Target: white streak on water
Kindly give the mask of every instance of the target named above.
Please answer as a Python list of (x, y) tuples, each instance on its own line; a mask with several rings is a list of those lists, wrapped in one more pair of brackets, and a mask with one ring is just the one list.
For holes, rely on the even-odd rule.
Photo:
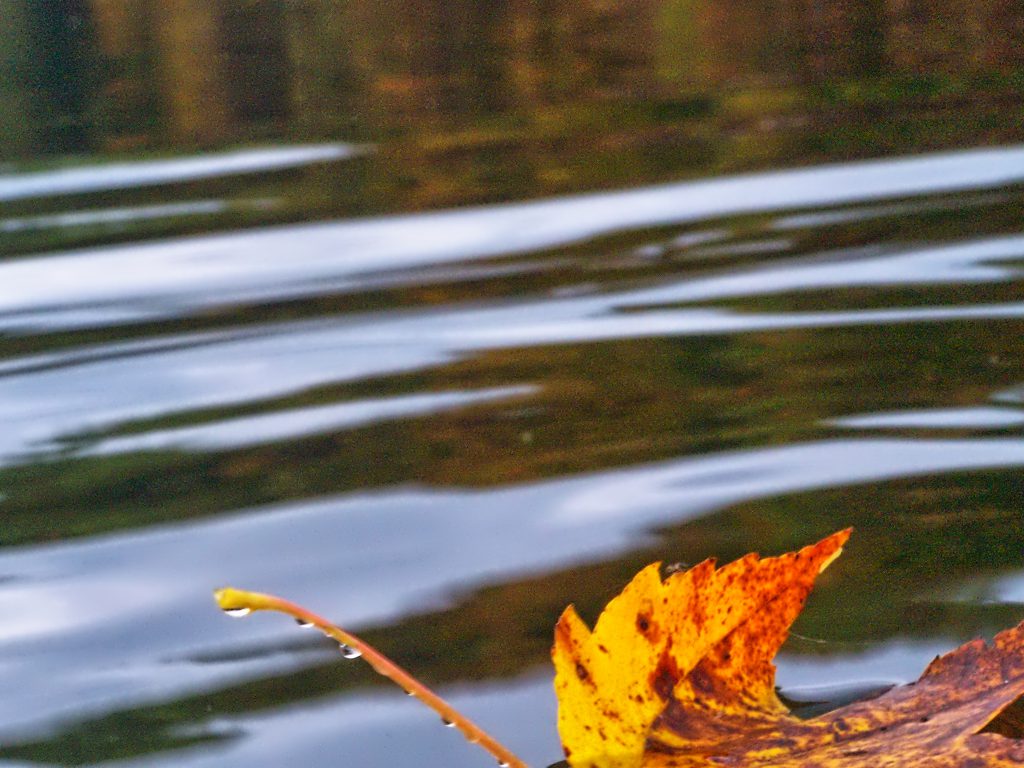
[(1003, 265), (999, 262), (1014, 262), (1024, 258), (1024, 235), (1009, 235), (950, 244), (894, 250), (882, 253), (853, 254), (849, 257), (821, 262), (794, 259), (709, 277), (676, 282), (627, 295), (616, 306), (624, 308), (788, 293), (864, 287), (966, 284), (1006, 281), (1018, 278), (1023, 271), (1016, 266)]
[(433, 213), (292, 226), (181, 239), (177, 241), (94, 249), (0, 263), (0, 328), (47, 329), (117, 323), (178, 316), (206, 307), (309, 296), (355, 288), (363, 273), (531, 252), (635, 228), (687, 223), (737, 214), (826, 206), (1000, 186), (1024, 180), (1024, 147), (968, 151), (754, 174), (623, 191)]
[(129, 161), (34, 172), (0, 175), (0, 202), (31, 198), (87, 193), (177, 183), (217, 177), (268, 172), (349, 158), (366, 151), (362, 146), (335, 144), (272, 147), (160, 160)]
[[(984, 587), (985, 594), (984, 601), (1008, 604), (1024, 605), (1024, 572), (1019, 572), (998, 577)], [(971, 585), (974, 590), (978, 589), (978, 585)], [(1024, 559), (1024, 553), (1021, 554)]]
[(1007, 428), (1024, 425), (1024, 411), (1014, 410), (1007, 408), (981, 407), (925, 409), (878, 413), (840, 417), (828, 420), (823, 423), (837, 426), (861, 429), (904, 429), (908, 428), (931, 429), (994, 429)]
[(623, 298), (612, 295), (473, 309), (428, 311), (386, 315), (371, 314), (330, 321), (288, 323), (230, 332), (197, 333), (148, 342), (133, 342), (11, 360), (0, 366), (0, 462), (35, 460), (54, 450), (55, 445), (85, 433), (110, 431), (127, 422), (217, 406), (248, 403), (293, 394), (309, 388), (428, 369), (481, 351), (543, 345), (673, 336), (716, 335), (771, 331), (972, 320), (1024, 320), (1024, 303), (954, 307), (919, 307), (906, 309), (764, 314), (746, 314), (714, 309), (689, 309), (623, 313), (609, 313)]
[(76, 455), (106, 455), (144, 450), (189, 450), (216, 451), (233, 449), (333, 432), (385, 421), (429, 415), (478, 404), (528, 395), (537, 391), (536, 387), (518, 386), (486, 389), (414, 394), (387, 398), (376, 398), (283, 410), (209, 422), (195, 426), (155, 430), (139, 434), (107, 438), (76, 452)]
[(93, 226), (131, 225), (140, 222), (172, 218), (217, 215), (232, 210), (267, 210), (277, 205), (277, 201), (269, 199), (240, 199), (231, 201), (221, 200), (206, 200), (120, 208), (80, 210), (29, 217), (0, 219), (0, 232), (11, 233), (41, 230)]

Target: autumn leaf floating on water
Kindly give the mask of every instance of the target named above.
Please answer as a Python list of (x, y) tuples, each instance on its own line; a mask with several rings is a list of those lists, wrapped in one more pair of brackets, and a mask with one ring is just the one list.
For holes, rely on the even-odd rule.
[[(712, 559), (663, 579), (658, 562), (645, 568), (605, 607), (592, 632), (570, 606), (558, 621), (552, 653), (559, 706), (558, 727), (571, 768), (917, 768), (997, 768), (1024, 764), (1024, 702), (1017, 703), (1024, 693), (1024, 623), (997, 636), (991, 646), (978, 639), (934, 661), (917, 682), (805, 721), (792, 716), (776, 695), (774, 659), (819, 574), (839, 555), (850, 533), (847, 529), (794, 553), (762, 559), (753, 553), (719, 569)], [(359, 656), (420, 700), (507, 767), (527, 768), (521, 759), (405, 671), (357, 637), (297, 605), (274, 596), (225, 588), (215, 594), (221, 609), (238, 616), (257, 610), (279, 610), (335, 639), (349, 658)]]
[(838, 556), (850, 533), (847, 529), (797, 552), (768, 559), (752, 554), (718, 569), (712, 559), (662, 580), (657, 562), (642, 570), (605, 609), (591, 632), (570, 605), (557, 624), (553, 652), (559, 708), (559, 730), (570, 767), (576, 768), (751, 767), (856, 768), (895, 766), (938, 768), (1024, 765), (1024, 742), (1011, 737), (1022, 733), (1024, 706), (1014, 704), (1024, 693), (1024, 624), (999, 634), (991, 646), (978, 639), (934, 661), (917, 682), (805, 721), (791, 715), (775, 694), (773, 660), (820, 572)]

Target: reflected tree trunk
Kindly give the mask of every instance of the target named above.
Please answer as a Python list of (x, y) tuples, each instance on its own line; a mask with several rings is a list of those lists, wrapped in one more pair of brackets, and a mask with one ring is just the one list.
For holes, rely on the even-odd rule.
[(88, 43), (91, 37), (91, 15), (85, 0), (57, 0), (45, 3), (0, 0), (0, 17), (4, 25), (0, 47), (0, 94), (4, 99), (0, 121), (0, 136), (6, 145), (0, 152), (5, 156), (16, 156), (32, 152), (45, 154), (81, 152), (90, 146), (89, 113), (92, 104), (96, 82), (94, 61)]
[(152, 5), (155, 41), (162, 64), (158, 79), (165, 122), (165, 130), (171, 140), (180, 143), (203, 144), (213, 143), (227, 135), (228, 115), (223, 63), (218, 32), (221, 28), (216, 4), (203, 0), (163, 0)]
[(31, 115), (32, 97), (29, 73), (31, 62), (29, 46), (24, 43), (30, 39), (28, 21), (30, 0), (0, 0), (0, 17), (4, 22), (4, 32), (0, 37), (0, 98), (4, 107), (0, 110), (0, 159), (9, 160), (29, 154), (35, 144), (37, 126)]

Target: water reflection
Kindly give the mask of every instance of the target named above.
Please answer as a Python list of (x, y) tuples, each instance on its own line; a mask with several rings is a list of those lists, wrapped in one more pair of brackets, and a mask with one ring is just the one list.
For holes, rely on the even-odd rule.
[[(9, 330), (54, 330), (165, 318), (225, 305), (278, 301), (367, 288), (364, 273), (527, 253), (639, 228), (674, 225), (746, 213), (848, 204), (870, 200), (988, 188), (1024, 179), (1024, 148), (1007, 148), (738, 177), (606, 194), (407, 217), (391, 217), (220, 235), (133, 248), (110, 248), (0, 264), (0, 327)], [(892, 283), (964, 279), (962, 272), (940, 273), (963, 264), (973, 270), (968, 279), (1001, 279), (1010, 276), (1005, 270), (982, 268), (980, 261), (1020, 257), (1022, 240), (1008, 238), (909, 254), (896, 261), (890, 255), (847, 265), (804, 266), (783, 272), (820, 288), (838, 284)], [(737, 295), (712, 291), (699, 282), (678, 292), (663, 289), (634, 297), (635, 304)], [(750, 274), (720, 278), (718, 282), (747, 284), (740, 292), (770, 292), (775, 275), (763, 270)], [(783, 280), (774, 290), (797, 288)], [(46, 279), (52, 272), (63, 275), (60, 281)], [(919, 263), (928, 274), (914, 274)]]
[(1024, 574), (1013, 574), (997, 578), (985, 589), (986, 595), (985, 600), (994, 602), (1015, 604), (1019, 606), (1024, 604)]
[(262, 173), (345, 159), (367, 150), (363, 148), (342, 144), (317, 145), (243, 150), (235, 152), (180, 158), (87, 166), (0, 176), (0, 202), (22, 199), (128, 189), (135, 187), (166, 185), (226, 176)]
[(142, 435), (108, 438), (79, 452), (85, 455), (100, 455), (145, 450), (225, 450), (328, 433), (382, 421), (431, 414), (468, 405), (528, 395), (536, 391), (530, 387), (522, 386), (479, 391), (453, 392), (416, 395), (279, 411), (274, 413), (212, 422), (204, 425), (146, 432)]
[[(440, 765), (487, 765), (487, 756), (480, 756), (478, 747), (466, 743), (458, 733), (439, 727), (437, 717), (415, 701), (410, 701), (399, 692), (384, 690), (377, 694), (346, 697), (335, 701), (311, 703), (270, 712), (211, 719), (184, 733), (181, 737), (213, 739), (214, 743), (201, 751), (184, 752), (162, 760), (151, 757), (126, 763), (131, 766), (251, 766), (255, 760), (276, 764), (298, 759), (316, 764), (328, 748), (360, 765), (421, 767), (426, 763)], [(504, 742), (515, 744), (515, 751), (531, 765), (544, 766), (561, 751), (554, 726), (556, 714), (549, 677), (536, 675), (500, 686), (461, 686), (440, 691), (446, 698), (492, 733), (501, 734)]]
[[(0, 409), (7, 427), (0, 438), (0, 454), (10, 460), (40, 451), (52, 451), (57, 444), (86, 435), (112, 431), (123, 424), (172, 414), (281, 397), (314, 386), (408, 371), (449, 360), (451, 355), (442, 349), (400, 347), (383, 351), (367, 344), (355, 344), (342, 355), (331, 333), (308, 330), (293, 333), (236, 334), (171, 340), (153, 350), (135, 347), (124, 350), (115, 347), (98, 351), (81, 363), (60, 360), (14, 361), (14, 365), (35, 363), (22, 373), (15, 368), (0, 378), (0, 390), (5, 391)], [(289, 428), (300, 434), (304, 429), (296, 424)]]
[[(728, 335), (783, 330), (1024, 318), (1024, 305), (1017, 303), (807, 312), (738, 312), (719, 308), (657, 309), (657, 305), (856, 287), (1011, 281), (1018, 271), (997, 265), (1024, 255), (1024, 239), (1014, 236), (935, 248), (838, 259), (788, 260), (714, 276), (662, 281), (658, 287), (591, 295), (537, 299), (481, 308), (447, 307), (393, 315), (357, 314), (334, 319), (206, 332), (9, 359), (0, 365), (0, 383), (7, 425), (0, 447), (7, 460), (53, 450), (68, 441), (117, 432), (121, 425), (183, 412), (284, 397), (308, 388), (430, 368), (487, 350), (647, 337)], [(72, 256), (93, 281), (39, 285), (25, 276), (24, 286), (43, 292), (65, 291), (82, 310), (68, 310), (13, 287), (4, 293), (9, 300), (33, 304), (32, 316), (61, 325), (87, 311), (95, 323), (97, 311), (122, 323), (160, 309), (96, 269), (100, 255)], [(298, 409), (281, 413), (176, 430), (161, 429), (135, 438), (114, 437), (114, 445), (157, 448), (204, 435), (203, 444), (233, 444), (230, 424), (286, 424), (272, 429), (278, 439), (310, 433)], [(208, 286), (214, 269), (228, 291), (240, 287), (234, 268), (210, 257), (192, 276), (175, 271), (181, 296), (192, 302), (199, 297), (193, 282), (201, 275)], [(387, 231), (409, 250), (410, 259), (399, 256), (395, 271), (404, 262), (425, 259), (434, 245), (402, 235), (402, 221), (394, 221)], [(120, 277), (145, 281), (161, 292), (167, 307), (175, 307), (170, 280), (149, 269), (122, 270)], [(249, 281), (256, 277), (251, 251), (234, 249), (231, 237), (218, 243), (219, 252), (239, 255), (238, 267)], [(120, 306), (89, 307), (97, 290), (119, 295)], [(295, 265), (268, 261), (269, 273), (295, 275)], [(358, 405), (316, 406), (317, 419)], [(355, 264), (330, 260), (325, 267), (337, 273), (355, 269)], [(194, 265), (198, 255), (174, 244), (180, 255)], [(41, 264), (8, 264), (8, 272)], [(356, 275), (347, 290), (355, 291), (363, 279)], [(309, 290), (328, 290), (323, 283), (311, 283)], [(225, 292), (214, 284), (219, 301)], [(125, 258), (139, 259), (134, 249)]]
[[(985, 0), (966, 9), (943, 2), (931, 13), (919, 13), (914, 5), (874, 2), (852, 8), (828, 2), (808, 13), (800, 3), (784, 2), (768, 8), (745, 2), (722, 9), (710, 3), (656, 0), (627, 11), (592, 2), (505, 6), (424, 2), (399, 12), (379, 3), (306, 0), (302, 3), (181, 1), (172, 6), (146, 0), (117, 3), (76, 1), (46, 7), (15, 1), (7, 11), (11, 65), (0, 85), (12, 109), (0, 128), (8, 152), (146, 146), (169, 142), (217, 142), (252, 133), (279, 133), (292, 124), (314, 133), (407, 126), (419, 117), (464, 124), (474, 118), (559, 108), (567, 102), (651, 101), (659, 110), (693, 116), (711, 111), (715, 86), (745, 82), (820, 85), (826, 96), (870, 100), (898, 94), (906, 101), (957, 93), (947, 82), (993, 70), (1008, 81), (1021, 65), (1020, 10), (997, 0)], [(905, 92), (877, 77), (906, 78)], [(856, 78), (869, 80), (866, 86), (845, 85)], [(681, 93), (690, 97), (677, 101), (665, 95)], [(956, 26), (946, 20), (968, 15)]]
[[(22, 739), (42, 729), (72, 699), (77, 719), (151, 699), (155, 679), (149, 675), (124, 676), (119, 666), (108, 666), (109, 647), (175, 679), (178, 695), (208, 689), (219, 682), (204, 674), (181, 676), (174, 658), (197, 648), (212, 649), (245, 645), (273, 649), (295, 637), (292, 622), (247, 621), (225, 625), (206, 599), (210, 587), (222, 582), (263, 585), (271, 591), (304, 595), (307, 603), (328, 606), (350, 626), (395, 622), (410, 613), (440, 610), (457, 586), (499, 580), (623, 553), (649, 542), (651, 528), (675, 525), (750, 500), (781, 497), (798, 492), (946, 472), (1024, 465), (1024, 441), (1018, 439), (822, 442), (707, 457), (485, 491), (433, 491), (409, 489), (293, 503), (268, 509), (248, 510), (200, 524), (179, 525), (64, 544), (23, 548), (0, 555), (0, 573), (17, 574), (17, 580), (0, 584), (0, 604), (11, 617), (0, 634), (11, 679), (31, 680), (41, 665), (49, 672), (45, 697), (32, 685), (12, 687), (0, 707), (8, 738)], [(258, 673), (285, 674), (300, 661), (289, 655), (259, 653)], [(231, 666), (223, 672), (237, 682), (244, 672)], [(401, 536), (382, 536), (380, 531), (402, 531)]]
[(0, 676), (0, 760), (22, 764), (269, 765), (329, 751), (365, 765), (478, 765), (478, 753), (367, 671), (285, 620), (224, 621), (208, 594), (224, 582), (285, 593), (342, 620), (460, 702), (538, 766), (558, 759), (548, 658), (553, 618), (571, 601), (589, 618), (643, 564), (790, 550), (846, 524), (858, 528), (846, 555), (825, 574), (780, 662), (780, 681), (793, 700), (830, 699), (915, 676), (934, 652), (1020, 620), (1022, 434), (1024, 133), (1019, 118), (1022, 12), (996, 0), (920, 14), (913, 4), (719, 4), (654, 0), (622, 9), (598, 3), (497, 4), (424, 0), (397, 9), (358, 0), (27, 3), (7, 2), (0, 75), (0, 314)]
[[(13, 233), (34, 230), (102, 225), (117, 225), (151, 219), (210, 215), (223, 213), (228, 209), (228, 202), (220, 200), (203, 201), (113, 209), (80, 211), (30, 217), (11, 218), (0, 220), (0, 232)], [(274, 202), (266, 201), (259, 204), (269, 207)]]
[(831, 420), (830, 423), (838, 426), (869, 429), (901, 429), (906, 428), (929, 429), (1000, 429), (1024, 425), (1024, 412), (1002, 408), (982, 407), (939, 409), (872, 414), (843, 417)]

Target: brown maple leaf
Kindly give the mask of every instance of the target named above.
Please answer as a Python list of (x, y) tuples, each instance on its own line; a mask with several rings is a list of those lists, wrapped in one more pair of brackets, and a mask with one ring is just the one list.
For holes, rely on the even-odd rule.
[(776, 695), (774, 658), (819, 574), (840, 552), (851, 531), (846, 529), (798, 552), (769, 559), (750, 555), (717, 570), (712, 559), (662, 580), (657, 562), (644, 569), (608, 604), (591, 632), (570, 605), (557, 623), (553, 652), (559, 708), (559, 729), (568, 762), (574, 768), (633, 768), (751, 766), (855, 768), (899, 766), (937, 768), (1024, 765), (1024, 742), (1011, 737), (1024, 732), (1024, 704), (1016, 703), (1024, 693), (1024, 624), (997, 635), (991, 646), (978, 639), (934, 661), (916, 683), (892, 689), (881, 697), (853, 704), (805, 721), (792, 716)]

